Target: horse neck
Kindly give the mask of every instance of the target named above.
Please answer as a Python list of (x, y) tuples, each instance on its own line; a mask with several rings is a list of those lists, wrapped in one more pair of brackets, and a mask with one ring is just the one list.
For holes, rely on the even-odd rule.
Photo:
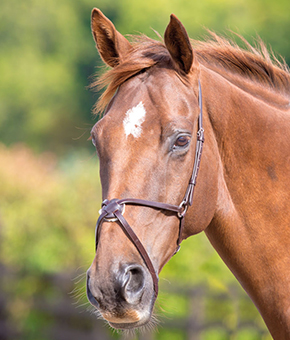
[(288, 152), (290, 145), (290, 112), (285, 109), (279, 109), (277, 103), (270, 105), (266, 89), (263, 94), (265, 98), (261, 100), (233, 84), (221, 76), (211, 71), (207, 71), (202, 74), (203, 93), (205, 108), (218, 149), (220, 163), (218, 181), (218, 194), (217, 207), (214, 218), (206, 230), (207, 236), (222, 258), (248, 293), (260, 311), (273, 336), (278, 339), (290, 338), (290, 275), (286, 275), (290, 267), (289, 249), (290, 245), (290, 212), (288, 208), (290, 198), (289, 187), (290, 158)]

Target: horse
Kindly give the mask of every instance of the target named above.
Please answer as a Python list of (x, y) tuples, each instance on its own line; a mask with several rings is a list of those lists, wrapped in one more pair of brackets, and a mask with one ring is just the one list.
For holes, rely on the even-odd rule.
[(143, 36), (136, 36), (129, 40), (116, 30), (115, 25), (96, 7), (92, 13), (92, 33), (101, 58), (110, 68), (93, 84), (106, 88), (96, 105), (95, 112), (104, 111), (102, 117), (91, 130), (91, 137), (99, 158), (103, 201), (96, 229), (96, 254), (87, 274), (87, 295), (90, 302), (112, 327), (125, 330), (141, 327), (149, 322), (158, 292), (158, 275), (162, 268), (178, 250), (182, 240), (204, 231), (210, 242), (257, 307), (274, 339), (290, 339), (290, 126), (290, 73), (285, 62), (272, 57), (262, 42), (255, 48), (245, 41), (247, 48), (241, 48), (229, 40), (211, 33), (212, 38), (205, 41), (191, 41), (186, 30), (177, 17), (172, 14), (163, 39), (156, 40)]

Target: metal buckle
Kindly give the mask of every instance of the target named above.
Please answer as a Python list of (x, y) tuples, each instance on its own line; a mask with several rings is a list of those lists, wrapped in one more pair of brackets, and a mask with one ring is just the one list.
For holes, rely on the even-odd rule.
[(187, 202), (184, 201), (183, 200), (179, 206), (180, 210), (183, 209), (185, 210), (182, 211), (177, 213), (177, 214), (180, 219), (184, 217), (187, 211), (188, 207), (188, 206)]
[(202, 127), (198, 130), (197, 134), (198, 140), (202, 142), (204, 142), (204, 130)]

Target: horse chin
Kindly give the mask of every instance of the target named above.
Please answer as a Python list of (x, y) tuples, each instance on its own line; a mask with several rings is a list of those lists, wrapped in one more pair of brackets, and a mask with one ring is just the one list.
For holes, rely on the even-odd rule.
[(109, 313), (101, 313), (102, 317), (108, 322), (110, 326), (116, 329), (123, 330), (130, 330), (139, 328), (144, 326), (148, 324), (151, 320), (151, 312), (146, 312), (142, 311), (142, 312), (135, 311), (131, 311), (126, 313), (126, 317), (122, 317), (118, 318), (108, 314)]
[(115, 329), (122, 330), (131, 330), (139, 328), (146, 325), (150, 320), (150, 317), (148, 320), (142, 321), (141, 320), (137, 322), (129, 323), (115, 323), (109, 322), (109, 325)]

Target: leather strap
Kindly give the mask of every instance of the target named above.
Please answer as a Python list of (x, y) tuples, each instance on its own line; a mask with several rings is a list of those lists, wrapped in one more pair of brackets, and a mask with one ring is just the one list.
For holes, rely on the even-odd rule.
[(193, 196), (200, 164), (204, 140), (204, 135), (202, 111), (202, 94), (200, 82), (198, 80), (199, 90), (199, 104), (200, 112), (198, 121), (199, 129), (197, 133), (197, 140), (194, 165), (192, 174), (184, 198), (179, 206), (170, 204), (140, 199), (136, 199), (136, 198), (104, 200), (102, 204), (102, 208), (96, 226), (95, 238), (96, 240), (96, 250), (97, 250), (100, 228), (104, 221), (114, 222), (118, 222), (118, 223), (126, 235), (134, 245), (138, 251), (146, 265), (152, 277), (155, 295), (156, 300), (158, 293), (158, 275), (155, 270), (151, 260), (147, 252), (139, 239), (122, 214), (124, 210), (125, 205), (134, 205), (150, 207), (150, 208), (168, 211), (176, 214), (180, 220), (179, 231), (177, 242), (177, 247), (173, 255), (180, 249), (180, 244), (182, 240), (182, 235), (184, 224), (184, 218), (187, 211), (188, 207), (192, 205), (193, 200)]

